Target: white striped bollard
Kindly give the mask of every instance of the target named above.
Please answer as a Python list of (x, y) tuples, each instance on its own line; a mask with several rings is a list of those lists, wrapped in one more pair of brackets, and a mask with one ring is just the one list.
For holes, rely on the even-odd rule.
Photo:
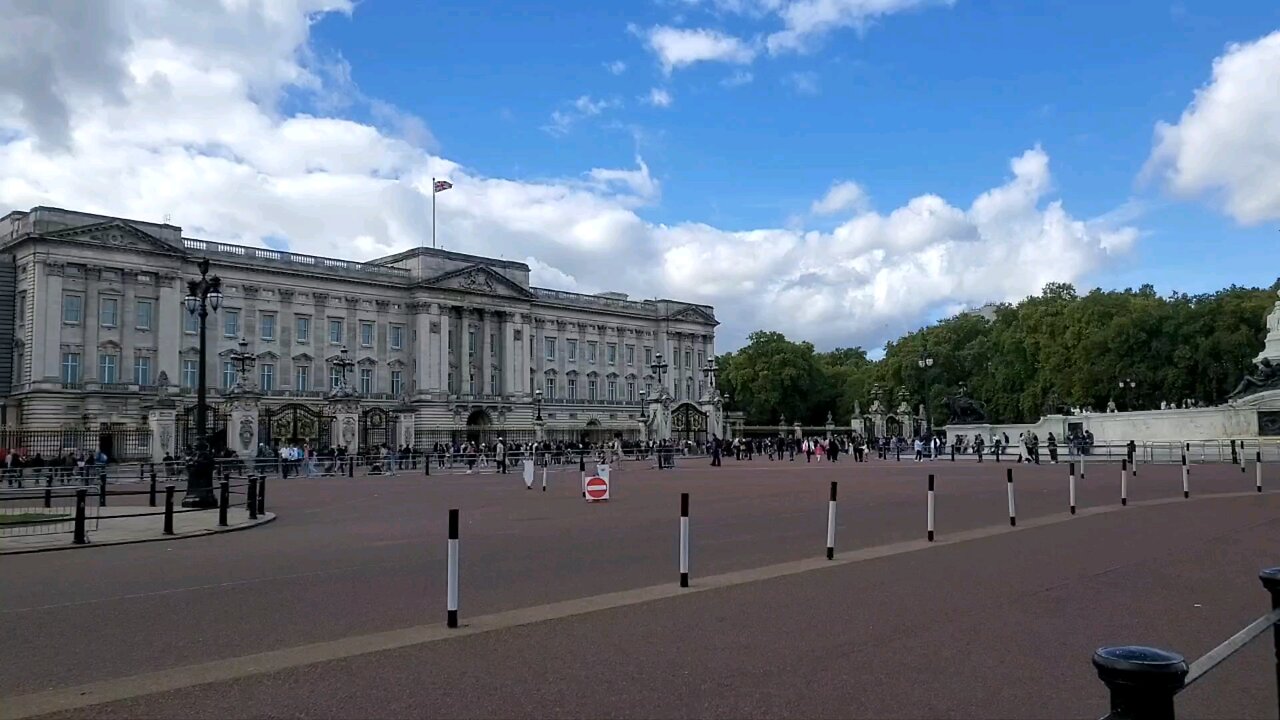
[(1262, 474), (1262, 455), (1261, 450), (1257, 450), (1255, 456), (1255, 468), (1256, 490), (1257, 492), (1261, 493), (1263, 489)]
[(1011, 467), (1006, 470), (1007, 480), (1007, 491), (1008, 501), (1009, 521), (1011, 527), (1016, 527), (1016, 518), (1015, 499), (1013, 479), (1013, 471)]
[(544, 465), (542, 471), (542, 491), (546, 493), (547, 487), (547, 467), (548, 466)]
[(1121, 477), (1121, 505), (1126, 507), (1127, 503), (1128, 473), (1128, 467), (1127, 460), (1122, 458)]
[(459, 537), (459, 509), (449, 509), (448, 537), (447, 614), (447, 628), (458, 628)]
[(1190, 494), (1189, 485), (1189, 468), (1185, 451), (1181, 457), (1181, 469), (1182, 487), (1184, 499), (1189, 499)]
[(837, 507), (837, 481), (831, 481), (830, 486), (827, 532), (826, 556), (828, 560), (834, 560)]
[(1069, 506), (1070, 514), (1075, 515), (1077, 510), (1076, 499), (1076, 489), (1075, 462), (1069, 462)]
[(685, 588), (689, 587), (689, 493), (681, 493), (681, 506), (679, 552), (680, 587)]
[(935, 479), (932, 473), (928, 477), (927, 508), (927, 540), (933, 543), (935, 534)]

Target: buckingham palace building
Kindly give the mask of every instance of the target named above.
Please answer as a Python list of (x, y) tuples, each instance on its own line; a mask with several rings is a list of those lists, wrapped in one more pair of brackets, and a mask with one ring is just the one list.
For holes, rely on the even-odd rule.
[[(216, 430), (237, 390), (253, 389), (264, 425), (255, 441), (328, 443), (325, 409), (339, 385), (359, 402), (361, 446), (468, 439), (531, 441), (535, 431), (551, 440), (638, 438), (644, 430), (646, 398), (667, 397), (674, 406), (703, 407), (713, 382), (715, 314), (709, 306), (669, 300), (633, 300), (621, 293), (583, 294), (530, 286), (528, 264), (423, 247), (362, 263), (184, 237), (181, 227), (38, 206), (0, 217), (0, 346), (12, 349), (0, 362), (0, 422), (7, 431), (77, 430), (94, 433), (146, 429), (148, 412), (160, 399), (175, 407), (179, 424), (192, 416), (200, 367), (199, 319), (184, 308), (189, 282), (199, 279), (202, 259), (221, 282), (221, 303), (206, 319), (205, 377)], [(401, 423), (394, 436), (385, 430), (387, 422)]]

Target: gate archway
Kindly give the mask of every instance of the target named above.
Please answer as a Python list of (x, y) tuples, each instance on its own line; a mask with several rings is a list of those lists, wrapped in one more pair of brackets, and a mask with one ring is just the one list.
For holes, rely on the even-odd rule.
[(487, 410), (478, 409), (471, 412), (467, 419), (466, 426), (466, 440), (479, 443), (488, 444), (493, 441), (492, 419)]
[(672, 438), (681, 442), (691, 441), (697, 445), (701, 445), (707, 441), (707, 414), (690, 403), (682, 403), (672, 411)]
[(298, 403), (293, 403), (261, 410), (259, 429), (259, 442), (274, 449), (283, 444), (307, 444), (320, 448), (330, 446), (332, 442), (331, 434), (333, 418), (320, 410)]

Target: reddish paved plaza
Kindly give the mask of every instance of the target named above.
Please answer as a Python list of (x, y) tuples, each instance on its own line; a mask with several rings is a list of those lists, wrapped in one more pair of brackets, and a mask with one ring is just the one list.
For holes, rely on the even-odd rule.
[[(1105, 691), (1088, 663), (1091, 651), (1102, 644), (1154, 644), (1198, 657), (1268, 608), (1256, 571), (1280, 562), (1274, 539), (1280, 522), (1280, 466), (1264, 466), (1267, 493), (1255, 494), (1253, 467), (1194, 466), (1187, 502), (1176, 465), (1143, 465), (1128, 483), (1130, 507), (1119, 508), (1121, 466), (1090, 462), (1076, 485), (1081, 516), (1067, 517), (1067, 465), (956, 462), (809, 463), (683, 460), (677, 470), (660, 472), (634, 462), (614, 474), (610, 503), (583, 503), (576, 466), (551, 473), (548, 492), (526, 490), (519, 475), (449, 475), (270, 480), (268, 498), (277, 522), (247, 531), (203, 538), (0, 558), (0, 631), (13, 651), (0, 655), (0, 697), (21, 700), (39, 692), (96, 683), (133, 687), (157, 671), (444, 623), (447, 510), (461, 509), (461, 616), (510, 624), (445, 639), (318, 653), (319, 660), (158, 693), (121, 692), (122, 700), (67, 710), (66, 717), (433, 716), (508, 717), (1098, 717), (1106, 711)], [(1264, 717), (1275, 713), (1269, 641), (1260, 639), (1178, 699), (1184, 714), (1211, 717)], [(691, 592), (676, 590), (679, 493), (691, 493)], [(828, 484), (839, 481), (837, 562), (818, 570), (795, 561), (824, 561)], [(938, 543), (925, 547), (926, 476), (936, 475)], [(1018, 528), (1009, 531), (1005, 470), (1014, 467)], [(537, 623), (511, 620), (516, 610), (557, 607)], [(593, 611), (589, 598), (638, 591)], [(891, 545), (877, 558), (850, 554)], [(700, 578), (715, 578), (716, 589), (699, 589)], [(745, 571), (790, 565), (757, 577)], [(20, 713), (0, 699), (0, 716)]]

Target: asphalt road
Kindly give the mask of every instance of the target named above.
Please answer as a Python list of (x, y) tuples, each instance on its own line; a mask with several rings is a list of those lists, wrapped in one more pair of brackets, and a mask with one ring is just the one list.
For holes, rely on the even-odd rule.
[[(1087, 658), (1095, 645), (1138, 641), (1169, 645), (1192, 656), (1215, 645), (1266, 608), (1255, 571), (1280, 559), (1268, 556), (1280, 499), (1267, 495), (1136, 508), (952, 546), (419, 647), (381, 653), (95, 708), (79, 714), (371, 716), (375, 715), (842, 716), (1044, 716), (1043, 708), (1098, 715), (1106, 708)], [(0, 633), (21, 652), (0, 655), (0, 695), (10, 696), (306, 643), (442, 621), (446, 509), (462, 509), (462, 612), (464, 617), (674, 581), (679, 492), (692, 493), (693, 577), (822, 555), (828, 483), (840, 481), (839, 546), (843, 551), (923, 536), (925, 476), (938, 475), (938, 535), (1007, 523), (1005, 463), (727, 463), (720, 470), (693, 464), (671, 473), (628, 469), (617, 475), (611, 503), (582, 503), (576, 473), (552, 475), (550, 492), (527, 492), (517, 475), (293, 480), (272, 483), (267, 498), (281, 520), (260, 529), (196, 540), (0, 558)], [(1061, 514), (1066, 506), (1066, 465), (1015, 468), (1019, 519)], [(1128, 485), (1132, 502), (1181, 495), (1177, 466), (1143, 466)], [(1120, 467), (1091, 464), (1078, 490), (1080, 507), (1118, 504)], [(1251, 491), (1254, 476), (1229, 466), (1203, 466), (1193, 471), (1193, 493)], [(1268, 663), (1252, 648), (1230, 662), (1262, 672), (1261, 691), (1233, 693), (1251, 712), (1266, 705)], [(1193, 612), (1184, 607), (1198, 592), (1211, 599)]]

